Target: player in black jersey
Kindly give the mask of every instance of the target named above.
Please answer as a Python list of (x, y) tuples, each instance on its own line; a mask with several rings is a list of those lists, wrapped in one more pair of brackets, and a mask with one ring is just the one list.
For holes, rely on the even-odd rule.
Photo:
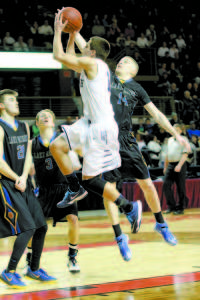
[[(121, 154), (122, 163), (120, 168), (116, 170), (104, 173), (104, 178), (111, 182), (116, 182), (136, 179), (140, 187), (143, 191), (147, 202), (155, 217), (156, 221), (155, 230), (159, 232), (164, 237), (165, 241), (172, 245), (176, 245), (177, 242), (175, 237), (170, 232), (167, 224), (164, 220), (161, 212), (160, 201), (154, 185), (151, 179), (145, 162), (142, 156), (132, 132), (130, 132), (132, 125), (131, 118), (134, 113), (134, 109), (138, 102), (145, 108), (158, 124), (159, 124), (182, 144), (187, 144), (188, 150), (190, 152), (190, 147), (177, 132), (176, 132), (162, 112), (157, 109), (150, 99), (147, 93), (142, 86), (133, 79), (137, 73), (139, 68), (135, 60), (130, 57), (125, 57), (121, 59), (116, 68), (115, 75), (113, 73), (111, 91), (111, 100), (115, 114), (115, 118), (119, 128), (120, 156)], [(115, 218), (112, 219), (112, 223), (118, 224), (118, 210), (115, 205)], [(108, 201), (104, 201), (105, 206), (107, 207), (107, 211), (111, 210), (114, 211), (114, 205), (111, 206)]]
[(19, 113), (19, 108), (17, 99), (18, 93), (10, 89), (0, 90), (0, 112), (1, 116), (0, 121), (0, 171), (1, 175), (0, 186), (0, 238), (3, 238), (16, 235), (16, 239), (14, 243), (13, 250), (7, 268), (2, 272), (0, 277), (5, 283), (14, 287), (22, 287), (26, 284), (21, 280), (21, 276), (16, 271), (17, 266), (22, 255), (31, 237), (32, 237), (32, 248), (33, 248), (30, 271), (25, 275), (34, 279), (45, 281), (55, 280), (55, 278), (48, 275), (44, 270), (39, 268), (40, 261), (47, 229), (47, 225), (40, 204), (33, 194), (31, 182), (28, 176), (31, 164), (31, 158), (29, 134), (29, 128), (27, 124), (16, 120), (15, 118)]
[[(54, 221), (54, 225), (58, 221), (66, 217), (69, 224), (69, 229), (68, 233), (69, 237), (69, 250), (68, 254), (69, 258), (68, 267), (70, 272), (79, 272), (80, 268), (76, 260), (76, 258), (78, 251), (79, 226), (78, 219), (78, 211), (76, 202), (70, 206), (61, 210), (62, 209), (57, 208), (57, 203), (63, 198), (68, 186), (66, 179), (61, 172), (50, 152), (49, 147), (50, 142), (54, 140), (59, 134), (59, 133), (55, 131), (55, 115), (50, 109), (46, 109), (39, 112), (36, 117), (36, 124), (39, 129), (39, 136), (36, 137), (31, 141), (32, 145), (32, 155), (36, 173), (36, 182), (39, 189), (38, 199), (42, 207), (45, 217), (48, 218), (52, 217)], [(27, 253), (27, 258), (29, 259), (31, 253)], [(82, 166), (80, 164), (78, 160), (79, 168)]]

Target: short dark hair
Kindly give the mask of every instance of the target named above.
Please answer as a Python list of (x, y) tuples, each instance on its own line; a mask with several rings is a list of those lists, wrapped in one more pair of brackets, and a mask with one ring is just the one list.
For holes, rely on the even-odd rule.
[(105, 61), (108, 56), (110, 52), (110, 46), (109, 42), (105, 39), (97, 36), (95, 36), (90, 39), (91, 41), (90, 46), (90, 50), (95, 50), (96, 52), (96, 57), (101, 59)]
[(4, 100), (4, 96), (7, 95), (12, 95), (17, 97), (18, 96), (18, 92), (15, 91), (10, 89), (4, 89), (0, 91), (0, 102), (1, 104)]

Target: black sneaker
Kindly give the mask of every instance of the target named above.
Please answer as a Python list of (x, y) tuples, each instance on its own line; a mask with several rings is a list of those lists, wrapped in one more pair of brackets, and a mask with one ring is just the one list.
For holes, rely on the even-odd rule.
[(68, 189), (62, 201), (58, 203), (57, 202), (57, 207), (59, 208), (63, 208), (67, 207), (71, 205), (76, 201), (82, 200), (84, 198), (88, 195), (88, 192), (81, 186), (80, 185), (79, 191), (75, 192), (70, 191), (70, 189)]
[(175, 215), (183, 215), (184, 214), (184, 210), (177, 210), (172, 213)]
[(173, 210), (171, 209), (167, 209), (167, 210), (162, 213), (165, 214), (169, 214), (173, 212)]

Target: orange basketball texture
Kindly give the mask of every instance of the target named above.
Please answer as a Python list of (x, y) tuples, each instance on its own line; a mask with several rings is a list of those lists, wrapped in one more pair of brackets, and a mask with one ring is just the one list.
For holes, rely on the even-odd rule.
[(79, 31), (82, 27), (82, 16), (78, 10), (72, 7), (65, 7), (62, 13), (62, 20), (63, 24), (67, 19), (68, 22), (63, 31), (67, 33), (71, 33), (75, 31)]

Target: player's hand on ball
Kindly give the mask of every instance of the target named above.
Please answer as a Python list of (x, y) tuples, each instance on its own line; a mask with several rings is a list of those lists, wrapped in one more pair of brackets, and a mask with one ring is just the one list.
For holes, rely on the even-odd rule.
[(63, 24), (62, 19), (62, 14), (63, 10), (58, 10), (58, 13), (55, 14), (55, 18), (54, 27), (55, 31), (60, 32), (64, 29), (68, 22), (68, 20), (66, 20)]

